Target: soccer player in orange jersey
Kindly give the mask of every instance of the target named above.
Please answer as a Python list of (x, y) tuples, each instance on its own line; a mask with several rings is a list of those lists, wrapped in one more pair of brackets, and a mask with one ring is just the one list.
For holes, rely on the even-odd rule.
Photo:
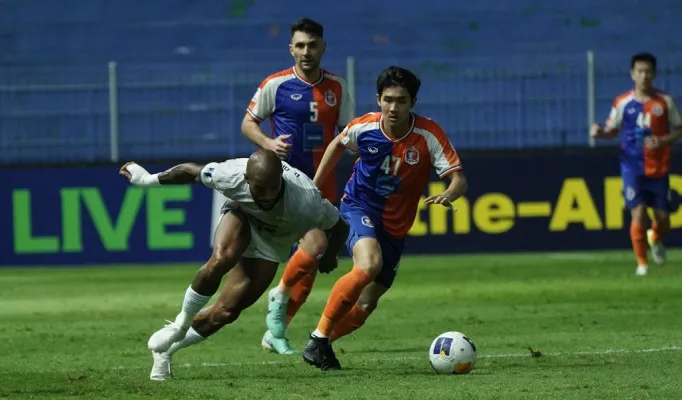
[[(295, 62), (294, 66), (269, 76), (261, 83), (249, 105), (242, 124), (242, 132), (256, 145), (276, 152), (282, 159), (312, 178), (328, 144), (334, 139), (337, 127), (340, 131), (352, 120), (353, 106), (345, 82), (342, 78), (319, 67), (326, 48), (323, 38), (323, 25), (304, 17), (291, 26), (291, 42), (288, 48)], [(280, 284), (268, 293), (268, 313), (266, 319), (267, 330), (262, 339), (262, 347), (280, 354), (294, 354), (285, 336), (286, 327), (309, 295), (318, 269), (318, 259), (326, 248), (327, 239), (323, 231), (316, 229), (306, 235), (308, 240), (294, 252), (285, 269)], [(319, 184), (323, 197), (334, 203), (338, 201), (336, 177), (331, 173), (328, 178)], [(270, 117), (272, 137), (265, 135), (258, 124)], [(321, 268), (320, 272), (326, 273), (331, 271)]]
[[(631, 221), (630, 234), (637, 264), (636, 275), (646, 275), (648, 270), (647, 243), (651, 249), (652, 257), (655, 263), (664, 264), (666, 256), (662, 240), (670, 229), (670, 198), (669, 177), (671, 146), (682, 134), (682, 118), (671, 96), (655, 88), (652, 84), (656, 74), (657, 60), (651, 53), (638, 53), (631, 57), (631, 77), (635, 84), (635, 88), (619, 96), (615, 100), (604, 128), (596, 123), (591, 127), (590, 136), (597, 138), (613, 139), (621, 133), (621, 151), (620, 162), (625, 204), (631, 211)], [(647, 229), (649, 221), (646, 211), (647, 207), (653, 208), (655, 217), (651, 227)]]
[(416, 101), (421, 82), (412, 72), (402, 68), (390, 67), (381, 73), (377, 81), (377, 102), (382, 112), (370, 113), (353, 120), (326, 150), (314, 179), (315, 184), (323, 182), (338, 162), (347, 147), (359, 155), (352, 175), (345, 188), (340, 207), (341, 214), (351, 227), (346, 246), (352, 255), (354, 265), (351, 271), (339, 279), (333, 287), (316, 330), (312, 333), (303, 353), (305, 361), (323, 370), (341, 369), (331, 345), (331, 342), (359, 328), (376, 308), (380, 297), (391, 287), (397, 272), (406, 236), (416, 216), (419, 201), (429, 182), (432, 169), (442, 178), (448, 178), (452, 181), (442, 194), (426, 198), (426, 203), (452, 207), (451, 203), (466, 192), (467, 182), (458, 156), (444, 131), (435, 121), (410, 112)]

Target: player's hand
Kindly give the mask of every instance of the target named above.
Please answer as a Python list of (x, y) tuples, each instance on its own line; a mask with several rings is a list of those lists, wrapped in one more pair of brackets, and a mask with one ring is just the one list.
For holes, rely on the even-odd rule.
[(592, 124), (591, 128), (589, 133), (592, 138), (598, 138), (603, 136), (604, 134), (604, 130), (600, 125), (595, 123), (596, 124)]
[(287, 157), (288, 153), (292, 146), (292, 145), (284, 141), (292, 136), (289, 134), (285, 134), (273, 139), (269, 139), (265, 147), (268, 150), (274, 151), (279, 157), (283, 159)]
[(430, 196), (425, 199), (425, 204), (428, 205), (439, 204), (444, 206), (445, 207), (450, 208), (454, 211), (457, 211), (456, 210), (452, 204), (450, 198), (447, 196), (442, 194), (440, 195)]
[(132, 175), (130, 171), (128, 171), (128, 167), (134, 165), (138, 165), (134, 162), (127, 162), (120, 168), (119, 173), (119, 174), (124, 176), (125, 177), (130, 181), (132, 180)]
[(150, 175), (148, 171), (136, 163), (134, 162), (127, 162), (119, 169), (119, 174), (124, 176), (134, 185), (141, 185), (143, 186), (147, 184), (148, 178)]

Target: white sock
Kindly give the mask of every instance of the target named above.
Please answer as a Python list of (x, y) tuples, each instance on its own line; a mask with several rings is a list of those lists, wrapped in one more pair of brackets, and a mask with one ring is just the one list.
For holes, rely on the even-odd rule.
[(290, 294), (291, 288), (289, 288), (285, 287), (284, 283), (280, 279), (280, 282), (277, 287), (278, 289), (278, 291), (276, 292), (289, 296)]
[(211, 297), (202, 295), (194, 291), (191, 286), (186, 291), (182, 306), (182, 310), (178, 315), (175, 320), (176, 323), (185, 328), (189, 327), (191, 324), (195, 315), (207, 304)]
[(194, 328), (190, 327), (186, 334), (185, 338), (179, 342), (174, 343), (167, 351), (167, 355), (172, 355), (179, 350), (201, 342), (206, 339), (195, 331)]
[(312, 334), (313, 337), (320, 338), (327, 338), (329, 337), (323, 334), (318, 330), (316, 329)]
[(282, 291), (281, 286), (279, 286), (275, 289), (278, 289), (272, 291), (272, 295), (276, 301), (281, 303), (288, 302), (290, 295), (291, 294), (285, 293)]

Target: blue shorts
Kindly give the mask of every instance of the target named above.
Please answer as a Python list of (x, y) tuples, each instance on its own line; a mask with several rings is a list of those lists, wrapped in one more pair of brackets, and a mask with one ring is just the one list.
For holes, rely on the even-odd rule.
[(376, 278), (375, 282), (387, 288), (391, 287), (397, 273), (400, 260), (404, 247), (404, 239), (396, 239), (387, 234), (384, 230), (368, 217), (364, 211), (341, 202), (340, 215), (349, 225), (350, 229), (348, 238), (346, 244), (348, 252), (352, 257), (354, 244), (362, 238), (370, 237), (378, 240), (381, 249), (383, 265), (379, 274)]
[(655, 209), (671, 211), (671, 197), (668, 175), (658, 178), (652, 178), (631, 173), (627, 171), (622, 171), (623, 188), (623, 192), (626, 208), (631, 209), (642, 204)]

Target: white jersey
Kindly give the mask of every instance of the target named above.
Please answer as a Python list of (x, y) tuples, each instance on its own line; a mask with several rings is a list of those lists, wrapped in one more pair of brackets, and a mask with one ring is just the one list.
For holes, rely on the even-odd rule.
[(245, 172), (248, 159), (242, 158), (224, 161), (220, 163), (208, 163), (201, 171), (201, 179), (204, 185), (220, 192), (228, 198), (229, 208), (239, 210), (248, 216), (257, 232), (280, 238), (291, 238), (295, 241), (302, 237), (311, 227), (326, 230), (334, 226), (339, 218), (338, 210), (327, 200), (322, 198), (320, 192), (309, 177), (300, 171), (283, 162), (284, 195), (272, 210), (264, 210), (257, 206), (252, 197), (248, 184), (245, 179)]

